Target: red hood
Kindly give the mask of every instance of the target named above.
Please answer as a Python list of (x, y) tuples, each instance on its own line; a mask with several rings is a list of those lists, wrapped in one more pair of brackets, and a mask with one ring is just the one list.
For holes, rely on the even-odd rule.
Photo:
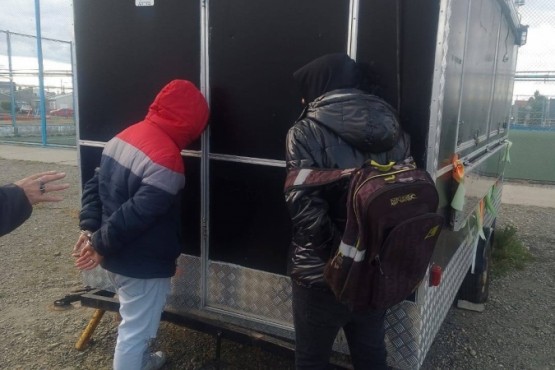
[(174, 80), (169, 83), (159, 92), (154, 101), (150, 106), (146, 119), (156, 125), (172, 138), (180, 149), (184, 149), (193, 141), (198, 138), (205, 128), (209, 117), (209, 109), (206, 101), (202, 94), (191, 82), (184, 80)]

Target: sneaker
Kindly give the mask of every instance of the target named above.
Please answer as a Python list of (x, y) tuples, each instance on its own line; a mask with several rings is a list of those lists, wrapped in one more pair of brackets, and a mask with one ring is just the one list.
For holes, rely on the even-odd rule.
[(147, 360), (144, 365), (143, 364), (142, 370), (157, 370), (159, 369), (165, 364), (166, 360), (166, 356), (163, 352), (159, 351), (152, 353), (148, 356)]

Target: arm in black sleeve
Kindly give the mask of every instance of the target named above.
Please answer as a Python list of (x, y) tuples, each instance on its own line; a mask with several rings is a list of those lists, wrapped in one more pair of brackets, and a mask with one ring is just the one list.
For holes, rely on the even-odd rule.
[[(321, 188), (315, 187), (313, 188), (293, 189), (285, 193), (285, 197), (290, 216), (292, 221), (293, 231), (293, 243), (298, 246), (311, 249), (315, 249), (324, 248), (328, 250), (331, 247), (330, 242), (334, 239), (337, 229), (330, 217), (329, 212), (329, 205), (327, 201), (323, 196)], [(294, 127), (288, 132), (286, 144), (286, 155), (287, 169), (298, 168), (311, 168), (320, 167), (314, 159), (314, 153), (319, 148), (312, 148), (310, 143), (317, 145), (317, 140), (308, 138), (304, 130)]]
[(32, 206), (27, 197), (23, 189), (15, 185), (12, 184), (0, 187), (0, 236), (4, 235), (12, 231), (18, 227), (29, 218), (32, 212)]

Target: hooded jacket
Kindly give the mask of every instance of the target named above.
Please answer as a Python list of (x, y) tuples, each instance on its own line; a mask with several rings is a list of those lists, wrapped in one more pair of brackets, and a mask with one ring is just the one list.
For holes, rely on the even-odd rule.
[(109, 271), (134, 278), (161, 278), (174, 276), (175, 262), (181, 251), (180, 232), (181, 228), (180, 215), (180, 195), (185, 183), (184, 167), (181, 151), (201, 134), (208, 120), (209, 110), (205, 99), (193, 84), (184, 80), (174, 80), (165, 86), (157, 95), (144, 120), (125, 129), (107, 143), (103, 151), (100, 165), (93, 178), (86, 183), (83, 192), (80, 216), (80, 228), (93, 232), (91, 242), (96, 251), (104, 257), (102, 267)]
[[(320, 95), (310, 102), (301, 116), (289, 131), (286, 140), (286, 168), (357, 168), (370, 158), (380, 163), (402, 160), (410, 155), (410, 138), (399, 126), (398, 120), (389, 109), (384, 109), (378, 98), (356, 89), (356, 66), (350, 58), (343, 54), (334, 54), (316, 60), (295, 73), (294, 78), (300, 85), (304, 97), (311, 90), (312, 97), (320, 91)], [(338, 247), (346, 222), (346, 208), (347, 182), (340, 182), (318, 188), (293, 189), (285, 193), (285, 197), (292, 222), (293, 230), (289, 271), (292, 279), (301, 285), (309, 287), (327, 288), (323, 275), (325, 264)], [(320, 77), (320, 90), (304, 86), (307, 82), (307, 74)]]

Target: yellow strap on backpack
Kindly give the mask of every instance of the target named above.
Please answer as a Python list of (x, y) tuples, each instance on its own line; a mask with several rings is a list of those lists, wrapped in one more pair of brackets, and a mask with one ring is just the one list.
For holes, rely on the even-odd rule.
[(387, 164), (381, 164), (373, 160), (371, 160), (370, 165), (374, 167), (380, 171), (385, 172), (389, 171), (395, 164), (395, 163), (396, 162), (392, 161)]

